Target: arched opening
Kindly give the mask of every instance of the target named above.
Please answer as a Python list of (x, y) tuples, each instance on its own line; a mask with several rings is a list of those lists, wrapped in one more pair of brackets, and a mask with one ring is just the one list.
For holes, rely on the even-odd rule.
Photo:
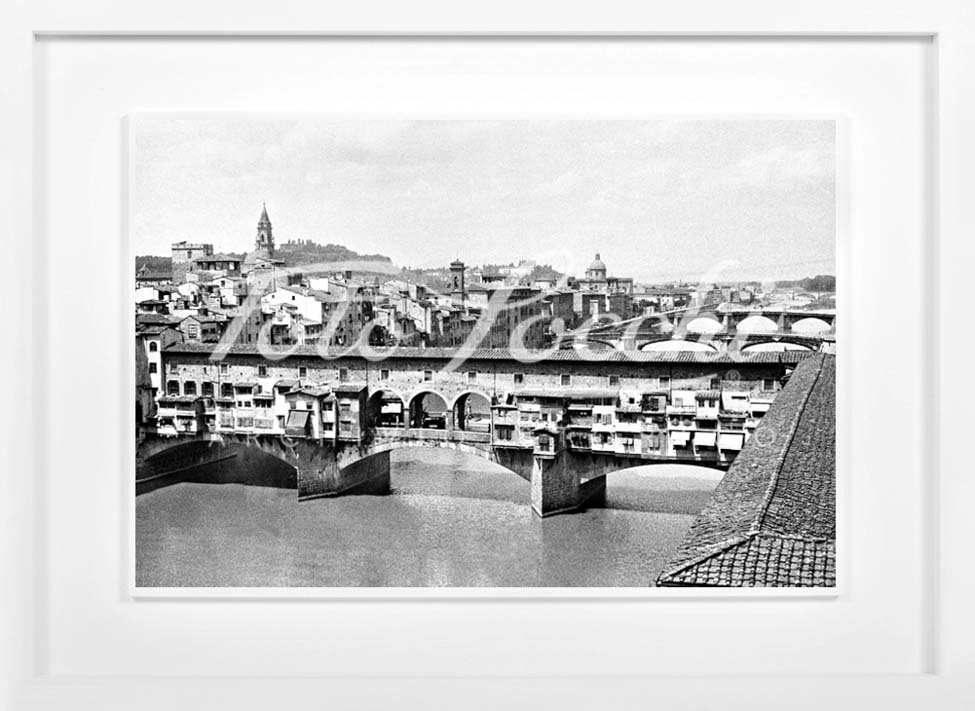
[(619, 350), (616, 346), (611, 343), (605, 341), (590, 339), (585, 340), (587, 341), (576, 343), (572, 341), (570, 347), (575, 350), (588, 351), (608, 351)]
[(240, 484), (254, 486), (289, 489), (297, 489), (297, 470), (291, 463), (260, 448), (235, 439), (228, 439), (222, 442), (198, 440), (183, 442), (149, 454), (137, 471), (136, 494), (140, 495), (156, 489), (181, 483), (208, 484)]
[(639, 465), (612, 471), (606, 475), (605, 508), (683, 516), (688, 526), (704, 507), (726, 472), (705, 463), (660, 463), (649, 465)]
[(817, 335), (827, 333), (833, 328), (828, 322), (822, 319), (814, 317), (807, 317), (797, 321), (792, 325), (791, 330), (795, 333), (806, 335)]
[(481, 392), (471, 391), (462, 394), (456, 398), (452, 411), (455, 429), (470, 432), (478, 432), (487, 434), (490, 432), (491, 412), (490, 408), (491, 404), (490, 399)]
[(810, 351), (812, 349), (804, 345), (792, 343), (771, 341), (747, 345), (741, 348), (741, 352), (774, 352), (797, 351)]
[(380, 390), (371, 395), (367, 404), (367, 421), (370, 427), (397, 428), (405, 428), (407, 421), (407, 413), (404, 401), (396, 392), (389, 390)]
[(527, 507), (530, 503), (530, 483), (525, 476), (502, 464), (496, 463), (487, 457), (452, 448), (436, 448), (398, 447), (390, 451), (391, 493), (395, 495), (417, 495), (459, 500), (466, 499), (475, 499), (507, 502)]
[(688, 351), (707, 352), (714, 352), (718, 349), (711, 344), (692, 340), (684, 340), (673, 339), (651, 342), (643, 345), (640, 349), (641, 351), (660, 352)]
[(704, 334), (708, 335), (722, 332), (726, 329), (717, 319), (705, 316), (700, 316), (690, 321), (687, 325), (686, 329), (688, 333), (697, 334)]
[(446, 429), (449, 408), (444, 397), (431, 391), (417, 393), (411, 400), (409, 407), (409, 420), (411, 428), (422, 429)]
[(760, 315), (753, 315), (745, 318), (737, 325), (736, 330), (739, 334), (750, 334), (775, 333), (778, 329), (777, 323), (768, 317)]

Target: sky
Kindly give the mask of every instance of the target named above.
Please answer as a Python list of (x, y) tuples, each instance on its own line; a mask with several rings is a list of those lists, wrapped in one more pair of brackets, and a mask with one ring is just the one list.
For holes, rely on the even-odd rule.
[(341, 244), (358, 252), (387, 254), (398, 266), (437, 267), (459, 258), (469, 264), (506, 263), (528, 258), (580, 277), (598, 251), (611, 274), (652, 282), (684, 278), (698, 282), (709, 271), (715, 278), (771, 280), (835, 273), (835, 124), (828, 120), (562, 120), (408, 121), (242, 118), (163, 118), (152, 116), (133, 120), (131, 163), (131, 224), (135, 255), (169, 255), (171, 243), (182, 240), (213, 243), (216, 251), (243, 252), (252, 248), (262, 203), (266, 203), (277, 244), (293, 238)]

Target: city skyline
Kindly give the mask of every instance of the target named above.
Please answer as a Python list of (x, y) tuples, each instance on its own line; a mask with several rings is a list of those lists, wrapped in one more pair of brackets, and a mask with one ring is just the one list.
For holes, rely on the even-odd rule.
[(613, 271), (643, 281), (696, 280), (721, 263), (716, 280), (774, 280), (835, 273), (835, 127), (833, 121), (483, 121), (363, 122), (138, 118), (133, 125), (132, 237), (134, 253), (167, 255), (173, 241), (209, 241), (223, 251), (244, 252), (250, 247), (258, 207), (266, 201), (281, 243), (290, 239), (339, 244), (361, 253), (383, 253), (400, 267), (437, 268), (460, 256), (467, 264), (508, 263), (530, 258), (569, 274), (580, 274), (598, 251)]

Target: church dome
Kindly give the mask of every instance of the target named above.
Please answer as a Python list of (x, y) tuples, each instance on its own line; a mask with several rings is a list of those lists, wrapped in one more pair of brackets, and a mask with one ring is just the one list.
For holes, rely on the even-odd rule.
[(600, 254), (596, 252), (594, 261), (588, 267), (587, 271), (591, 272), (595, 271), (606, 272), (606, 266), (604, 262), (600, 259)]

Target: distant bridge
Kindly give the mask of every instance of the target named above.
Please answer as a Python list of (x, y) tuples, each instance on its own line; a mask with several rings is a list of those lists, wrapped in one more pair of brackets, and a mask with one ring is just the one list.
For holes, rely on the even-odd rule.
[(626, 351), (646, 349), (654, 344), (670, 341), (694, 344), (689, 350), (711, 350), (719, 352), (762, 350), (764, 346), (772, 344), (791, 346), (810, 351), (834, 350), (835, 338), (835, 313), (831, 310), (810, 310), (725, 308), (710, 306), (684, 308), (608, 323), (594, 325), (568, 334), (563, 341), (563, 348), (585, 343)]

